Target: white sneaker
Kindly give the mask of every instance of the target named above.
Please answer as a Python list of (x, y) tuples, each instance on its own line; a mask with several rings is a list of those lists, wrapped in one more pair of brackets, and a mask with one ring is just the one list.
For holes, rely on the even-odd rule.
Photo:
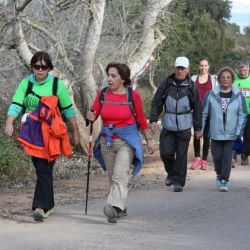
[(224, 192), (228, 192), (229, 191), (227, 186), (227, 182), (224, 180), (222, 180), (221, 183), (220, 187), (220, 191)]
[(221, 185), (220, 178), (221, 177), (217, 175), (216, 178), (216, 184), (219, 188)]

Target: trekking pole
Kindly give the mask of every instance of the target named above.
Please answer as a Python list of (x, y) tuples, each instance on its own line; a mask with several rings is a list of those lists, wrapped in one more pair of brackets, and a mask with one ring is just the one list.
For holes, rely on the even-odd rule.
[[(88, 164), (87, 179), (86, 196), (85, 214), (86, 216), (87, 214), (87, 209), (88, 199), (89, 187), (89, 183), (90, 167), (92, 155), (92, 135), (93, 127), (93, 123), (94, 122), (90, 121), (90, 134), (89, 140), (88, 157)], [(88, 126), (89, 125), (89, 121), (87, 118), (86, 122), (86, 126)], [(94, 112), (94, 110), (92, 109), (89, 111)]]

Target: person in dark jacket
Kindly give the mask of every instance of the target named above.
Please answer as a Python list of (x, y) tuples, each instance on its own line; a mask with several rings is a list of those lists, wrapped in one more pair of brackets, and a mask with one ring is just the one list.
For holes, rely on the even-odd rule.
[(193, 127), (196, 138), (198, 139), (202, 137), (202, 116), (201, 107), (198, 89), (195, 83), (190, 78), (188, 75), (190, 69), (188, 57), (177, 57), (174, 66), (174, 73), (166, 78), (160, 85), (157, 90), (153, 99), (151, 109), (151, 116), (150, 120), (152, 133), (153, 132), (157, 131), (157, 124), (158, 118), (165, 106), (165, 111), (161, 122), (162, 128), (160, 136), (160, 155), (167, 173), (166, 181), (165, 182), (166, 186), (170, 186), (173, 184), (174, 188), (174, 192), (181, 192), (185, 184), (187, 171), (187, 155), (189, 143), (191, 136), (191, 127)]

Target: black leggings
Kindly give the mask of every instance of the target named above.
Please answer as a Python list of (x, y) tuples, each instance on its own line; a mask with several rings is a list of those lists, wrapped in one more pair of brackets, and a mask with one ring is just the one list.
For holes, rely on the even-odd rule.
[(47, 159), (43, 159), (36, 157), (32, 156), (32, 161), (36, 170), (37, 181), (33, 200), (32, 209), (33, 210), (34, 210), (39, 207), (43, 208), (45, 213), (46, 212), (54, 207), (54, 202), (53, 181), (53, 168), (55, 161), (54, 159), (52, 162), (48, 162)]
[[(207, 160), (208, 152), (208, 151), (210, 147), (210, 138), (208, 137), (209, 129), (209, 120), (207, 120), (206, 123), (204, 130), (203, 137), (203, 149), (202, 160)], [(194, 145), (194, 149), (195, 157), (200, 157), (200, 150), (201, 146), (200, 139), (196, 139), (196, 137), (194, 137), (193, 144)]]

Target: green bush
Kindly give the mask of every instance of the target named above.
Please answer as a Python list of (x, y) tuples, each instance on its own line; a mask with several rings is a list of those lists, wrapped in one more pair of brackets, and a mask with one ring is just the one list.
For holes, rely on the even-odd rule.
[(0, 149), (0, 174), (2, 177), (0, 181), (0, 186), (3, 186), (9, 184), (23, 183), (23, 184), (27, 183), (35, 178), (35, 172), (33, 168), (30, 156), (24, 153), (20, 145), (11, 137), (6, 137), (2, 130), (0, 134), (0, 142), (1, 140)]

